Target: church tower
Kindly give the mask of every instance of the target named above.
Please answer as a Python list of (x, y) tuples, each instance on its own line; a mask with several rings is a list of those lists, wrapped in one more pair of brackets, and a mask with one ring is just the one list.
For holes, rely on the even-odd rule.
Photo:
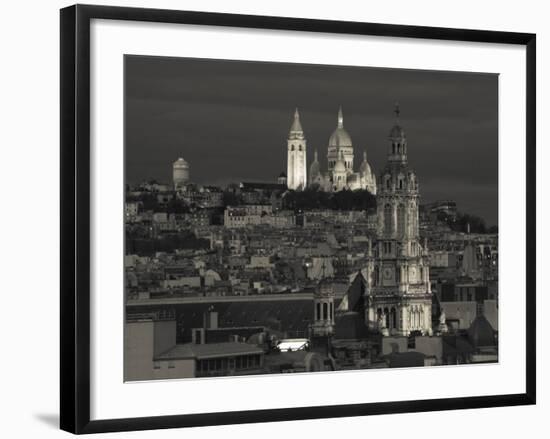
[(400, 335), (408, 335), (413, 331), (419, 331), (426, 335), (431, 332), (431, 291), (429, 279), (429, 267), (427, 243), (420, 240), (418, 219), (419, 193), (418, 181), (414, 172), (407, 165), (407, 141), (405, 133), (399, 122), (399, 106), (395, 106), (396, 121), (388, 137), (388, 156), (387, 163), (378, 180), (377, 197), (377, 241), (368, 265), (368, 285), (366, 293), (366, 317), (369, 328), (383, 334)]
[(325, 278), (320, 281), (314, 292), (314, 320), (311, 326), (313, 336), (320, 337), (327, 337), (333, 335), (334, 332), (335, 318), (334, 299), (335, 295), (332, 283), (330, 279)]
[(300, 120), (298, 109), (296, 108), (293, 121), (290, 130), (287, 143), (287, 185), (289, 189), (296, 190), (304, 190), (307, 184), (306, 163), (306, 141)]

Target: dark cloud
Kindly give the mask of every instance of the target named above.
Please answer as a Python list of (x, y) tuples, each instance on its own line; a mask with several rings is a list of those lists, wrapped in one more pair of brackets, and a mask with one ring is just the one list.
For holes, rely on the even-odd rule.
[(335, 127), (338, 106), (343, 105), (344, 124), (352, 138), (358, 158), (366, 148), (371, 165), (377, 173), (385, 165), (388, 132), (394, 122), (393, 105), (398, 100), (401, 108), (401, 123), (406, 130), (409, 146), (409, 162), (419, 175), (423, 200), (454, 199), (462, 210), (481, 215), (491, 224), (496, 223), (498, 215), (498, 76), (491, 74), (371, 68), (133, 56), (127, 56), (125, 61), (126, 109), (126, 176), (130, 183), (152, 178), (164, 181), (171, 180), (171, 163), (181, 155), (190, 163), (192, 179), (200, 183), (222, 184), (232, 181), (250, 180), (273, 181), (286, 166), (286, 140), (294, 108), (298, 105), (308, 144), (308, 158), (311, 162), (315, 148), (326, 167), (326, 149), (329, 137)]

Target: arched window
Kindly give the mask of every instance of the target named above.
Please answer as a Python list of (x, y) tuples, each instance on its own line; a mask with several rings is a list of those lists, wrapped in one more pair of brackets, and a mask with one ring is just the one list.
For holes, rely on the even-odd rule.
[(330, 302), (330, 311), (329, 315), (331, 320), (335, 319), (334, 318), (334, 315), (333, 304), (334, 303)]
[(298, 151), (301, 151), (302, 149), (300, 144), (298, 147)]
[(384, 228), (386, 233), (392, 233), (393, 231), (393, 210), (391, 205), (390, 204), (386, 204), (384, 208)]
[(396, 144), (394, 143), (392, 143), (392, 154), (395, 154), (396, 150)]
[(404, 205), (400, 204), (397, 209), (397, 234), (400, 236), (404, 235), (405, 231), (406, 218), (406, 214)]
[(321, 305), (318, 301), (316, 308), (316, 320), (320, 320), (321, 318)]
[(399, 189), (402, 190), (403, 188), (403, 180), (401, 177), (399, 180)]
[(328, 304), (325, 302), (323, 302), (323, 320), (328, 320)]
[(294, 151), (295, 149), (295, 145), (291, 145), (291, 151)]
[(390, 317), (391, 315), (390, 321), (391, 327), (392, 329), (397, 327), (397, 315), (395, 307), (392, 307), (390, 313)]
[(401, 145), (399, 142), (397, 145), (397, 151), (399, 155), (401, 152)]

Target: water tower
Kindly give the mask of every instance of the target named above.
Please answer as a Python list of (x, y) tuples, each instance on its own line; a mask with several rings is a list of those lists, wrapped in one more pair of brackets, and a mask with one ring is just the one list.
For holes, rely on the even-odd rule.
[(186, 184), (189, 180), (190, 175), (189, 164), (181, 157), (173, 163), (173, 181), (175, 189), (179, 188)]

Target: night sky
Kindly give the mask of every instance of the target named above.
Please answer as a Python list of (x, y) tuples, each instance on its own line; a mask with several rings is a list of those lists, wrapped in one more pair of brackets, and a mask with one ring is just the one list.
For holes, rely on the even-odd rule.
[(171, 183), (171, 164), (180, 156), (190, 163), (191, 179), (197, 183), (221, 185), (242, 181), (275, 181), (282, 170), (286, 173), (286, 142), (295, 107), (299, 108), (307, 143), (308, 169), (317, 148), (322, 169), (326, 171), (326, 153), (329, 137), (336, 127), (338, 107), (343, 107), (344, 126), (352, 138), (355, 154), (354, 168), (358, 170), (365, 148), (371, 166), (378, 176), (386, 161), (388, 133), (395, 121), (394, 104), (400, 102), (400, 121), (407, 135), (409, 164), (417, 173), (423, 203), (443, 199), (456, 200), (460, 211), (482, 216), (490, 226), (498, 221), (498, 76), (493, 74), (444, 72), (374, 68), (157, 57), (125, 56), (126, 150), (126, 180), (131, 184), (150, 179)]

